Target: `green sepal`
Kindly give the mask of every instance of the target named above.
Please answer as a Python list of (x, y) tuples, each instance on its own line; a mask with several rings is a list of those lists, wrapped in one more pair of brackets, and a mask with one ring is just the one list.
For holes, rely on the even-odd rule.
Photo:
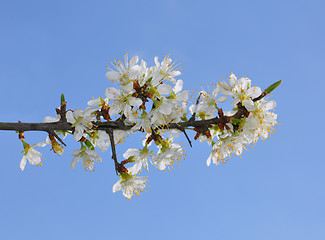
[(122, 183), (128, 181), (130, 178), (131, 180), (133, 176), (131, 174), (127, 173), (122, 173), (118, 175), (122, 179), (120, 183)]
[(171, 91), (170, 96), (167, 97), (167, 99), (176, 99), (176, 95), (173, 91), (172, 93)]
[(101, 105), (104, 105), (105, 103), (104, 99), (101, 97), (99, 97)]
[(150, 83), (152, 81), (153, 77), (150, 77), (147, 81), (147, 83)]
[(88, 140), (85, 142), (85, 146), (86, 145), (88, 149), (93, 150), (95, 149), (91, 142)]
[(214, 132), (218, 132), (221, 131), (218, 125), (213, 125), (211, 128), (211, 130), (216, 131)]
[(205, 120), (206, 114), (205, 112), (201, 111), (196, 115), (198, 116), (202, 119)]
[(145, 119), (147, 116), (148, 114), (144, 109), (140, 117), (140, 119)]
[(184, 113), (182, 117), (181, 118), (182, 121), (188, 121), (187, 114), (188, 113)]
[(246, 118), (241, 118), (239, 124), (239, 129), (241, 129), (245, 126), (246, 120)]
[(163, 103), (163, 99), (159, 100), (153, 100), (153, 101), (155, 108), (157, 108)]
[(148, 154), (149, 152), (149, 148), (148, 150), (147, 143), (142, 150), (140, 148), (140, 153), (144, 154)]
[(161, 140), (163, 141), (160, 141), (161, 148), (161, 152), (165, 152), (166, 150), (170, 149), (169, 142), (167, 141)]
[(232, 124), (239, 124), (241, 120), (239, 119), (232, 119), (231, 122), (232, 120)]
[(27, 153), (28, 151), (31, 147), (31, 145), (24, 141), (26, 140), (22, 139), (21, 140), (23, 144), (24, 150), (23, 152)]

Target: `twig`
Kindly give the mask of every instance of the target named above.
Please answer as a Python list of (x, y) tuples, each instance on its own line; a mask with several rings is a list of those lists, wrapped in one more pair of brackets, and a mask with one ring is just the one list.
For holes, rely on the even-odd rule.
[(48, 133), (53, 136), (58, 140), (59, 140), (61, 144), (63, 144), (65, 147), (66, 145), (63, 141), (55, 132), (56, 131), (50, 130), (49, 129)]
[(190, 147), (192, 147), (192, 145), (191, 141), (188, 136), (185, 130), (185, 129), (184, 127), (181, 131), (183, 132), (189, 143)]
[(113, 130), (111, 129), (106, 130), (110, 138), (112, 153), (112, 158), (114, 161), (115, 165), (115, 169), (117, 176), (119, 173), (123, 173), (127, 172), (127, 170), (124, 166), (124, 165), (118, 162), (116, 152), (114, 137)]

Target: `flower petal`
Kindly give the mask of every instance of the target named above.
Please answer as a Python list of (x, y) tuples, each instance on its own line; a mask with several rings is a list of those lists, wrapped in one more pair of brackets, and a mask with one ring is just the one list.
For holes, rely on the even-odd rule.
[(66, 116), (68, 122), (74, 124), (76, 121), (74, 117), (73, 118), (73, 114), (72, 111), (67, 111)]
[(114, 71), (108, 71), (106, 74), (107, 79), (115, 82), (119, 81), (119, 80), (121, 76), (122, 75), (118, 72)]
[(171, 85), (166, 84), (162, 83), (164, 84), (160, 84), (157, 88), (157, 90), (160, 94), (164, 95), (169, 94), (171, 93), (173, 89)]
[(120, 91), (113, 87), (109, 87), (111, 88), (107, 88), (105, 91), (105, 96), (109, 99), (117, 99), (119, 98), (121, 94), (120, 95)]
[(180, 92), (182, 90), (183, 86), (183, 80), (178, 80), (176, 83), (176, 84), (173, 89), (174, 93), (176, 94)]
[(130, 97), (129, 100), (130, 105), (133, 106), (140, 106), (142, 104), (142, 100), (138, 98), (132, 97)]
[(25, 155), (24, 155), (21, 160), (20, 165), (20, 169), (23, 171), (26, 165), (27, 161), (27, 159)]

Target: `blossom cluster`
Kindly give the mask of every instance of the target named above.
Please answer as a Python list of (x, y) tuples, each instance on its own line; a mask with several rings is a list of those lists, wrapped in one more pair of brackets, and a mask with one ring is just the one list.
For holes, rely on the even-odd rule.
[[(80, 159), (85, 170), (94, 171), (95, 163), (103, 160), (95, 149), (106, 151), (112, 143), (113, 159), (116, 145), (124, 141), (125, 136), (138, 132), (144, 135), (141, 148), (130, 148), (123, 155), (124, 160), (120, 162), (114, 159), (117, 173), (120, 178), (113, 186), (113, 192), (121, 190), (124, 196), (129, 199), (135, 194), (140, 194), (146, 186), (147, 179), (139, 176), (142, 168), (149, 169), (150, 164), (163, 171), (170, 168), (186, 155), (182, 145), (173, 141), (182, 133), (186, 134), (185, 130), (193, 130), (197, 133), (194, 138), (211, 145), (212, 150), (207, 160), (207, 165), (213, 163), (217, 165), (221, 162), (225, 163), (228, 156), (241, 154), (247, 145), (254, 143), (260, 138), (266, 139), (273, 130), (276, 123), (277, 115), (270, 111), (276, 106), (275, 101), (268, 101), (263, 98), (259, 99), (263, 92), (258, 86), (251, 87), (251, 80), (246, 77), (238, 78), (232, 73), (226, 82), (217, 82), (212, 92), (201, 91), (196, 101), (187, 109), (189, 94), (187, 90), (182, 91), (184, 81), (175, 78), (181, 75), (180, 68), (168, 55), (161, 62), (155, 56), (153, 66), (148, 67), (146, 62), (136, 56), (130, 59), (125, 55), (124, 61), (114, 61), (106, 74), (107, 79), (119, 87), (108, 87), (105, 91), (105, 97), (92, 98), (88, 103), (89, 107), (83, 110), (79, 109), (63, 111), (57, 110), (57, 117), (45, 117), (44, 123), (67, 122), (71, 125), (72, 130), (56, 131), (48, 136), (45, 143), (37, 144), (40, 146), (51, 145), (53, 152), (59, 155), (64, 154), (64, 147), (56, 140), (62, 135), (64, 139), (68, 134), (73, 135), (74, 140), (80, 143), (80, 149), (72, 152), (74, 157), (71, 163), (71, 168), (75, 168)], [(23, 143), (25, 149), (20, 169), (24, 170), (27, 160), (33, 165), (40, 165), (42, 154), (25, 142), (24, 138), (20, 138)], [(99, 123), (118, 123), (124, 128), (99, 129)], [(233, 98), (231, 104), (234, 108), (230, 111), (223, 111), (218, 104), (224, 103), (229, 98)], [(126, 164), (131, 165), (127, 169)], [(64, 99), (61, 103), (66, 104)]]

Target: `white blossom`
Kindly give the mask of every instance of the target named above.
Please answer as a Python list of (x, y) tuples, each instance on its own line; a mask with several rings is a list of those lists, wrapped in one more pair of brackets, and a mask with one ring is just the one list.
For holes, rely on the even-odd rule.
[(144, 190), (141, 190), (145, 187), (146, 183), (147, 180), (141, 177), (137, 176), (133, 176), (126, 173), (122, 175), (120, 180), (119, 180), (114, 184), (112, 189), (114, 194), (117, 190), (118, 191), (122, 190), (124, 196), (129, 199), (134, 196), (134, 193), (139, 194)]
[(154, 59), (156, 66), (152, 68), (152, 72), (153, 77), (152, 82), (153, 86), (157, 86), (163, 79), (166, 79), (175, 84), (176, 82), (175, 76), (176, 77), (182, 74), (181, 73), (181, 72), (175, 69), (174, 63), (173, 65), (172, 63), (172, 59), (167, 57), (165, 57), (161, 63), (158, 61), (158, 57), (155, 57)]
[(93, 171), (94, 169), (94, 162), (97, 161), (102, 161), (102, 159), (99, 155), (95, 150), (86, 149), (86, 147), (83, 147), (79, 150), (74, 150), (72, 154), (74, 157), (70, 165), (72, 169), (74, 169), (76, 165), (76, 164), (81, 158), (81, 161), (85, 170), (88, 170)]
[(66, 113), (67, 121), (72, 124), (73, 127), (75, 127), (74, 136), (75, 141), (79, 141), (83, 135), (85, 131), (89, 130), (92, 126), (91, 121), (95, 120), (94, 119), (92, 115), (91, 117), (91, 113), (97, 110), (96, 108), (88, 107), (84, 110), (84, 111), (80, 109), (75, 109), (73, 113), (71, 112), (73, 111), (69, 111)]
[(181, 146), (179, 144), (175, 143), (171, 143), (165, 150), (163, 147), (159, 146), (159, 150), (156, 156), (154, 158), (153, 156), (152, 162), (155, 166), (156, 165), (158, 170), (165, 170), (166, 167), (169, 166), (173, 165), (175, 162), (175, 160), (178, 160), (182, 158), (183, 150)]
[(30, 164), (35, 165), (41, 165), (41, 158), (42, 154), (38, 151), (33, 148), (36, 146), (44, 147), (47, 144), (44, 142), (40, 142), (31, 146), (23, 140), (22, 140), (24, 148), (23, 154), (24, 152), (24, 154), (21, 160), (20, 165), (21, 170), (23, 171), (26, 165), (27, 161), (28, 160)]
[(142, 149), (129, 149), (123, 154), (123, 158), (128, 159), (135, 163), (134, 164), (132, 167), (128, 168), (128, 171), (134, 175), (138, 173), (142, 167), (149, 169), (148, 168), (148, 159), (153, 157), (155, 156), (152, 151), (149, 151), (149, 150), (146, 146)]
[(137, 117), (138, 114), (136, 109), (131, 107), (137, 107), (141, 105), (142, 104), (142, 100), (128, 95), (125, 95), (115, 88), (111, 87), (106, 89), (105, 94), (108, 99), (114, 101), (114, 103), (110, 105), (110, 108), (109, 113), (111, 116), (117, 114), (121, 114), (121, 113), (131, 121), (134, 121)]

